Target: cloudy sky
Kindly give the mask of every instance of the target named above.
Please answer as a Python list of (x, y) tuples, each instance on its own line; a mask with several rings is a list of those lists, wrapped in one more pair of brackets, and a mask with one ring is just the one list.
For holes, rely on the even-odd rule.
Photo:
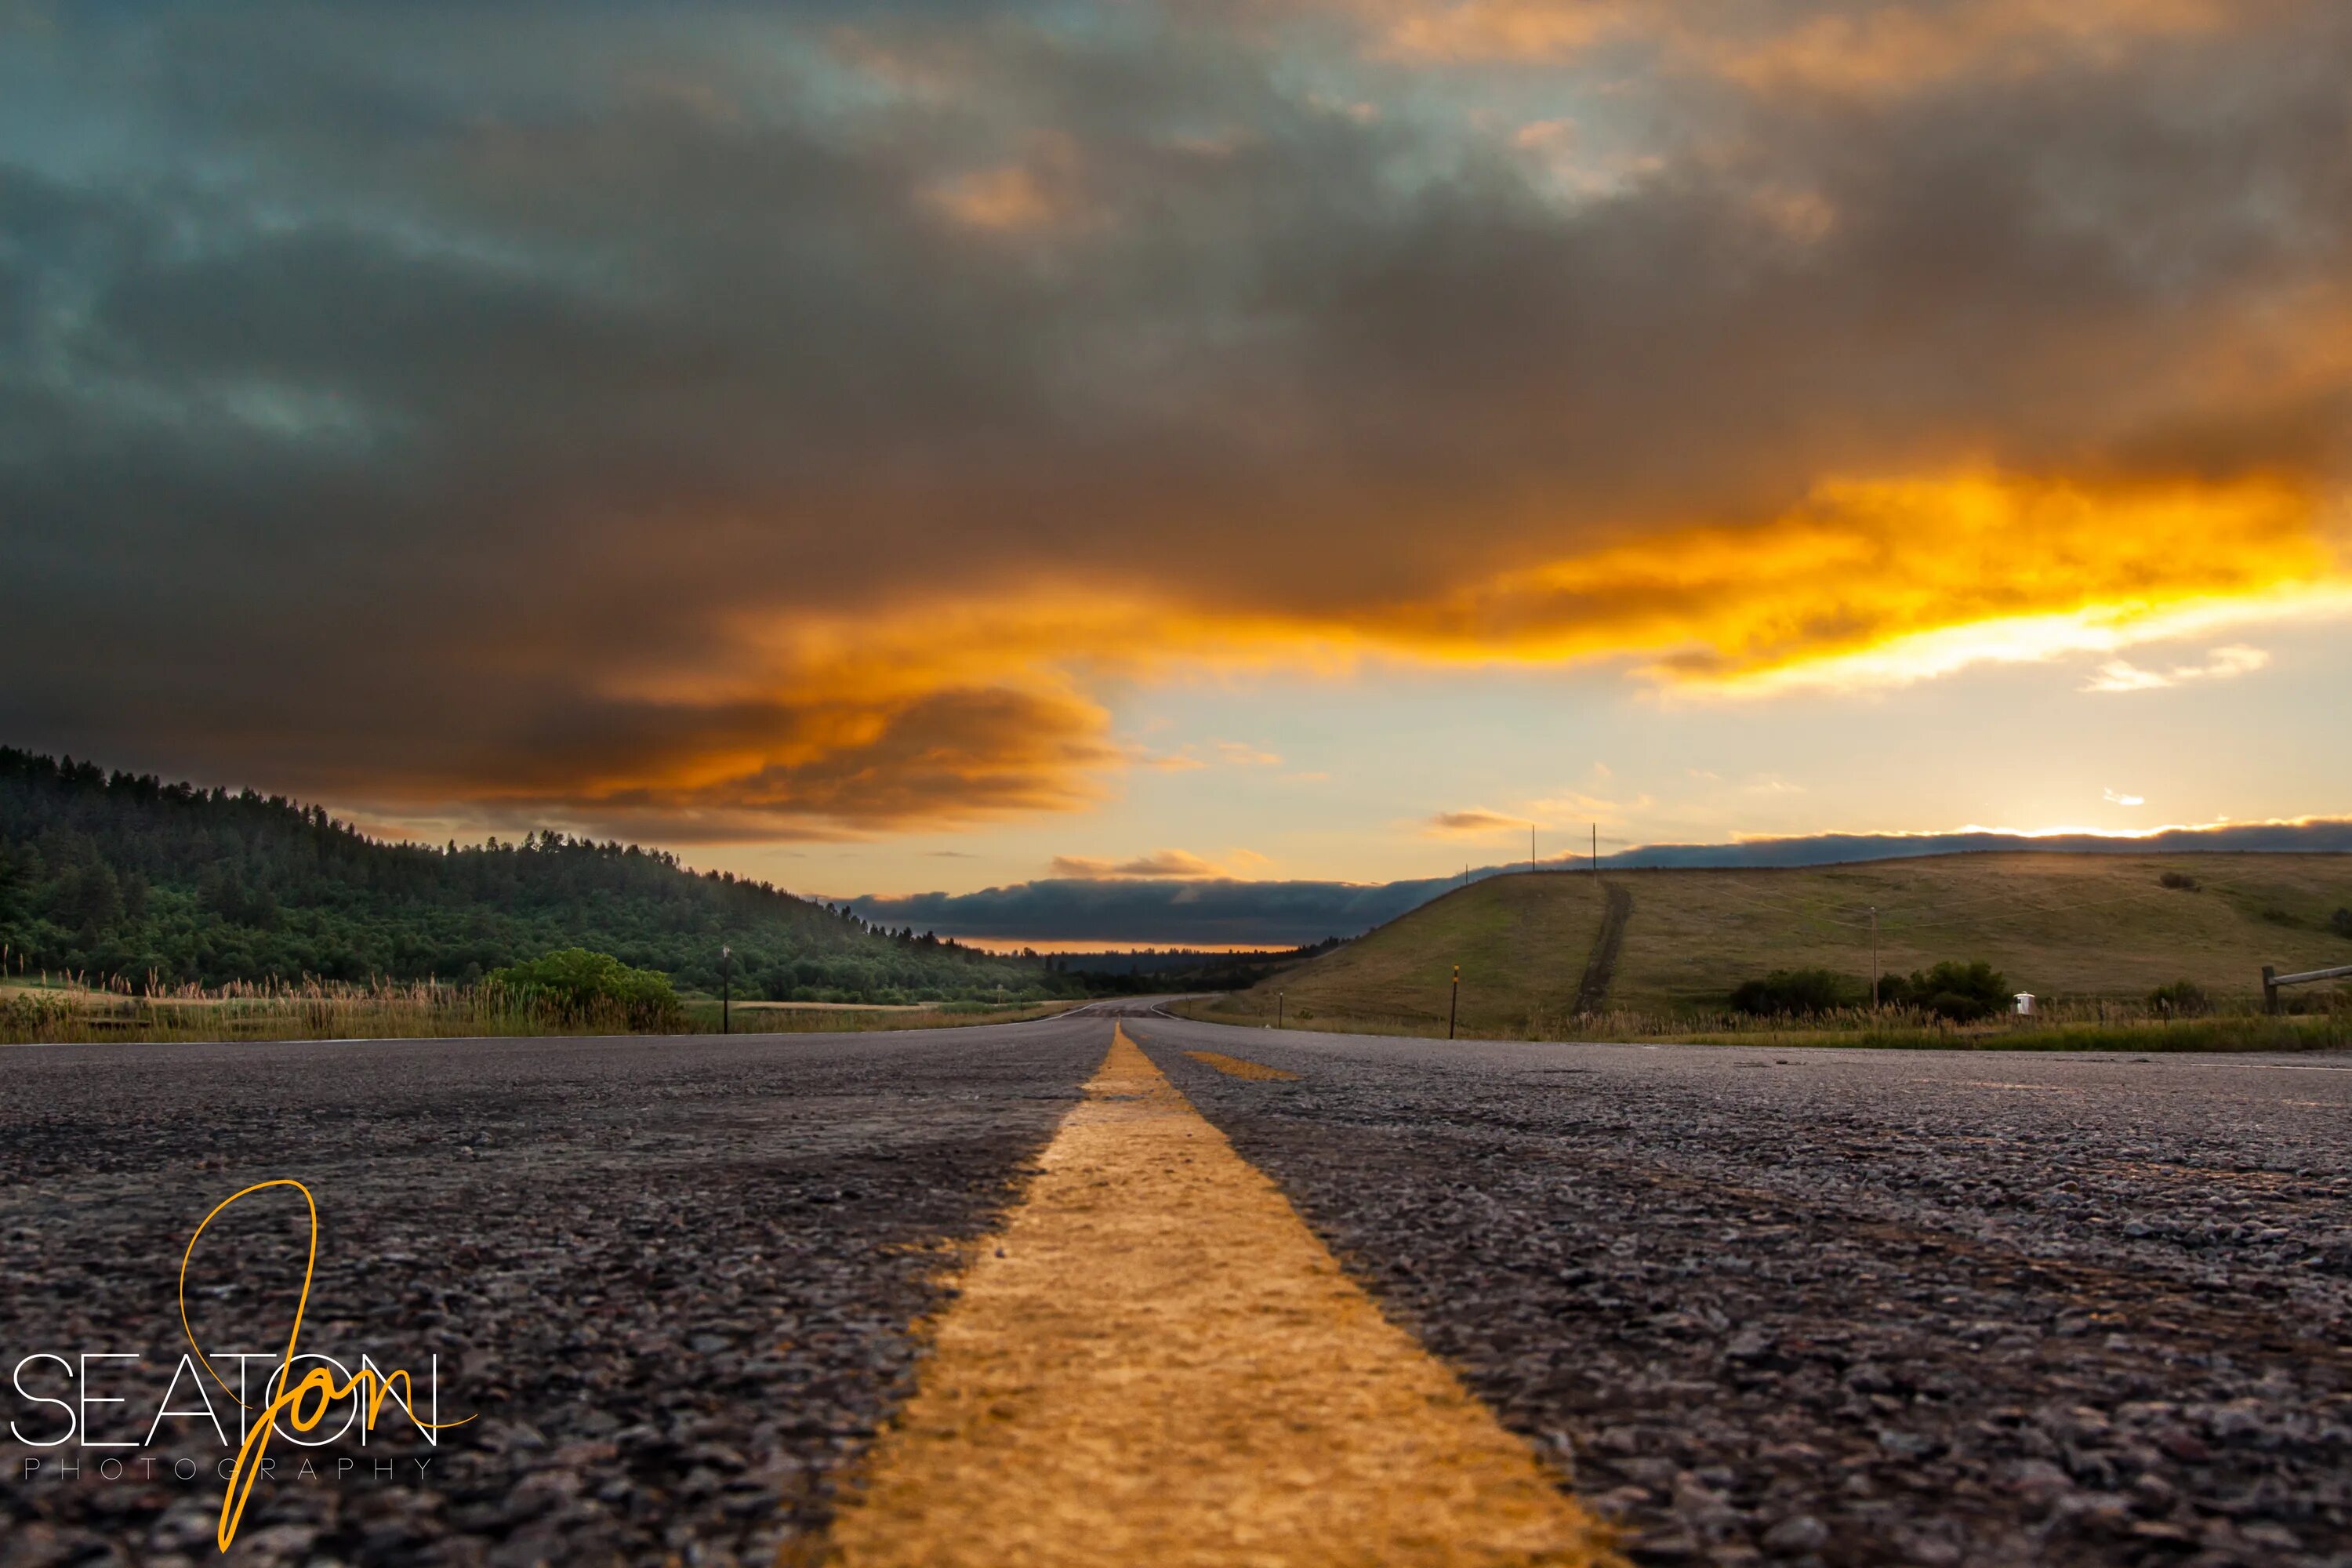
[(1798, 833), (2150, 827), (2346, 814), (2352, 791), (2352, 7), (2305, 0), (1191, 0), (1187, 3), (81, 5), (0, 3), (0, 740), (181, 776), (299, 793), (383, 830), (468, 837), (543, 825), (629, 837), (824, 893), (961, 892), (1036, 879), (1394, 880), (1515, 855), (1534, 822), (1549, 850)]

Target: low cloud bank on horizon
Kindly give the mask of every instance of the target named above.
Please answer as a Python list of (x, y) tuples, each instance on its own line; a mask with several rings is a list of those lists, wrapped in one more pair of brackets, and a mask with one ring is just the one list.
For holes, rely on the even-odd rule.
[[(1229, 879), (1178, 882), (1131, 878), (1045, 879), (972, 892), (857, 897), (845, 901), (860, 915), (887, 926), (909, 926), (961, 938), (1167, 945), (1297, 944), (1359, 933), (1408, 912), (1463, 882), (1455, 876), (1372, 884), (1303, 880), (1252, 881)], [(1652, 845), (1599, 857), (1603, 869), (1769, 868), (1829, 865), (1966, 852), (2011, 851), (2150, 854), (2189, 851), (2352, 852), (2352, 818), (2317, 818), (2299, 821), (2178, 828), (2137, 837), (2088, 834), (2030, 836), (1983, 830), (1917, 835), (1833, 834), (1710, 845)], [(1474, 881), (1520, 868), (1521, 863), (1472, 869)], [(1573, 856), (1543, 863), (1570, 870), (1586, 862)]]

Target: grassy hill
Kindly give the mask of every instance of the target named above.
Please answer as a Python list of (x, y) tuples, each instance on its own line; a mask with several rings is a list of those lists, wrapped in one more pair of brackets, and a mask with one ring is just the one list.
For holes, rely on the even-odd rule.
[(1325, 955), (1237, 994), (1219, 1009), (1271, 1020), (1279, 991), (1287, 1020), (1307, 1023), (1342, 1019), (1444, 1026), (1452, 967), (1462, 966), (1465, 1027), (1473, 1017), (1496, 1023), (1571, 1010), (1600, 926), (1603, 906), (1588, 877), (1547, 873), (1491, 878), (1433, 901)]
[(730, 875), (692, 872), (667, 853), (546, 833), (467, 848), (380, 842), (298, 801), (177, 784), (0, 747), (0, 965), (9, 975), (69, 972), (141, 985), (273, 981), (473, 980), (488, 971), (562, 947), (584, 946), (670, 975), (684, 989), (718, 992), (722, 942), (733, 947), (736, 994), (781, 1000), (900, 1003), (1003, 996), (1019, 999), (1084, 994), (1084, 983), (1034, 960), (995, 956), (910, 931), (877, 931), (851, 913)]
[[(1722, 1010), (1738, 983), (1776, 969), (1822, 967), (1868, 981), (1871, 908), (1877, 909), (1881, 970), (1908, 972), (1948, 959), (1990, 961), (2016, 987), (2047, 996), (2140, 1000), (2158, 984), (2187, 977), (2217, 998), (2257, 996), (2263, 963), (2287, 971), (2352, 963), (2352, 940), (2335, 930), (2335, 911), (2352, 906), (2352, 855), (2191, 854), (2158, 856), (2017, 853), (1956, 855), (1821, 868), (1721, 870), (1659, 869), (1497, 876), (1444, 896), (1326, 956), (1222, 1001), (1207, 1016), (1270, 1021), (1278, 990), (1294, 1022), (1443, 1032), (1451, 965), (1462, 964), (1462, 1029), (1481, 1035), (1553, 1034), (1577, 1012), (1611, 887), (1631, 900), (1601, 1005), (1615, 1011), (1685, 1016)], [(2166, 886), (2167, 872), (2196, 886)]]

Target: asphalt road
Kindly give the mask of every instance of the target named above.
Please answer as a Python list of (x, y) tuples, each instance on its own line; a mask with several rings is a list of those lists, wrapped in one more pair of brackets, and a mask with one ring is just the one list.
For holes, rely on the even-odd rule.
[[(1105, 1051), (1110, 1026), (1087, 1020), (891, 1035), (38, 1047), (0, 1050), (0, 1357), (125, 1350), (168, 1365), (182, 1349), (173, 1296), (184, 1247), (210, 1206), (252, 1182), (296, 1177), (317, 1196), (322, 1235), (305, 1346), (424, 1369), (437, 1352), (444, 1418), (478, 1412), (478, 1422), (427, 1449), (397, 1420), (354, 1475), (258, 1486), (234, 1547), (245, 1563), (772, 1563), (781, 1543), (824, 1523), (833, 1479), (908, 1386), (911, 1323), (938, 1304), (942, 1250), (985, 1229)], [(95, 1452), (68, 1479), (55, 1453), (0, 1443), (7, 1521), (0, 1563), (212, 1560), (220, 1447), (201, 1422), (167, 1425), (155, 1451), (203, 1459), (199, 1479), (99, 1478)], [(244, 1201), (208, 1233), (190, 1279), (206, 1350), (282, 1345), (307, 1227), (299, 1197), (283, 1189)], [(0, 1387), (26, 1434), (47, 1437), (61, 1421)], [(151, 1396), (100, 1416), (155, 1408), (154, 1383), (107, 1363), (107, 1390), (141, 1380)], [(374, 1479), (374, 1458), (399, 1456), (392, 1479)], [(47, 1363), (27, 1385), (56, 1391)]]
[[(2315, 1058), (2063, 1058), (1425, 1042), (1241, 1030), (1129, 1016), (1129, 1033), (1402, 1322), (1517, 1430), (1560, 1460), (1642, 1562), (2352, 1563), (2352, 1062)], [(418, 1368), (437, 1353), (443, 1416), (478, 1415), (433, 1449), (398, 1423), (346, 1477), (278, 1474), (257, 1488), (234, 1551), (252, 1563), (766, 1563), (821, 1538), (835, 1488), (912, 1384), (918, 1321), (950, 1303), (942, 1269), (987, 1236), (1110, 1042), (1107, 1019), (890, 1035), (12, 1048), (0, 1053), (0, 1359), (131, 1351), (150, 1361), (98, 1364), (94, 1435), (137, 1440), (181, 1348), (174, 1293), (183, 1248), (210, 1206), (252, 1182), (298, 1177), (318, 1198), (321, 1238), (303, 1347)], [(207, 1559), (222, 1483), (173, 1478), (171, 1458), (223, 1456), (201, 1418), (166, 1422), (151, 1475), (100, 1476), (107, 1452), (34, 1447), (61, 1415), (3, 1384), (0, 1565)], [(299, 1197), (281, 1188), (240, 1200), (205, 1236), (189, 1272), (195, 1328), (208, 1351), (282, 1342), (307, 1228)], [(1194, 1060), (1192, 1049), (1271, 1065), (1296, 1079), (1240, 1078)], [(55, 1363), (20, 1373), (34, 1394), (61, 1392)]]
[[(1418, 1041), (1238, 1030), (1152, 1019), (1131, 1032), (1427, 1346), (1455, 1363), (1509, 1425), (1563, 1451), (1583, 1496), (1626, 1523), (1638, 1560), (1664, 1563), (1819, 1559), (1832, 1563), (2352, 1563), (2352, 1063), (2340, 1059), (1759, 1050)], [(1293, 1082), (1239, 1079), (1192, 1063), (1186, 1049), (1227, 1051), (1300, 1074)]]

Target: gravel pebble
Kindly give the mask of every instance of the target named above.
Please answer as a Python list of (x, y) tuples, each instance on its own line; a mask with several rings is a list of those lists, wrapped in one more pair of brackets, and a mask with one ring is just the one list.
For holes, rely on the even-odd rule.
[[(1759, 1552), (1832, 1564), (2243, 1563), (2343, 1568), (2352, 1558), (2352, 1190), (2341, 1160), (2352, 1079), (2340, 1058), (2107, 1058), (1471, 1043), (1233, 1030), (1159, 1018), (1131, 1028), (1171, 1077), (1276, 1182), (1370, 1289), (1523, 1434), (1570, 1457), (1578, 1491), (1625, 1524), (1637, 1563), (1728, 1563)], [(1294, 1082), (1241, 1080), (1192, 1064), (1185, 1049), (1220, 1049), (1302, 1075)]]
[[(32, 1351), (137, 1350), (167, 1367), (181, 1350), (173, 1292), (182, 1248), (209, 1206), (249, 1183), (292, 1175), (316, 1194), (322, 1230), (304, 1346), (360, 1351), (418, 1367), (437, 1352), (445, 1415), (479, 1414), (431, 1450), (390, 1417), (394, 1439), (322, 1451), (397, 1461), (399, 1477), (266, 1480), (256, 1489), (234, 1550), (242, 1564), (767, 1564), (827, 1524), (835, 1486), (909, 1384), (920, 1319), (942, 1304), (941, 1268), (990, 1226), (1105, 1047), (1105, 1026), (1094, 1022), (887, 1035), (0, 1049), (0, 1341), (10, 1363)], [(28, 1454), (0, 1428), (0, 1568), (211, 1560), (220, 1480), (96, 1477), (19, 1479)], [(207, 1349), (282, 1343), (306, 1226), (289, 1194), (264, 1194), (229, 1211), (205, 1237), (190, 1295)], [(217, 1460), (211, 1438), (173, 1447), (168, 1428), (156, 1451)]]

